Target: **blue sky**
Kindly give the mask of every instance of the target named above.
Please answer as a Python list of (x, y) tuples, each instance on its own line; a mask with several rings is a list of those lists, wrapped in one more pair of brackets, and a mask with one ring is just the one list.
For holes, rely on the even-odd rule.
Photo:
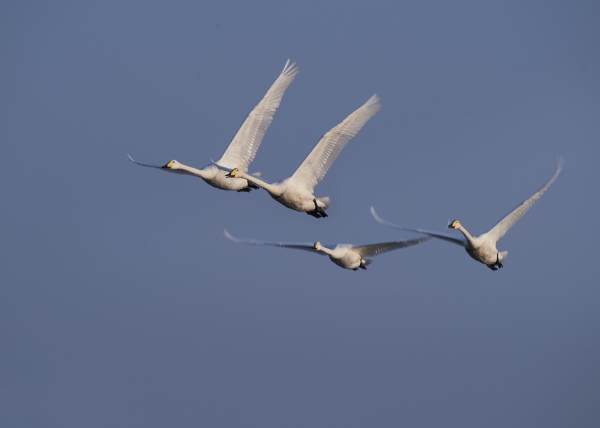
[[(418, 427), (596, 427), (600, 422), (600, 316), (596, 250), (599, 237), (600, 151), (600, 7), (597, 2), (303, 2), (56, 2), (0, 3), (0, 169), (1, 286), (0, 311), (0, 420), (3, 426), (60, 427), (100, 426)], [(290, 176), (320, 137), (377, 92), (383, 109), (351, 140), (315, 191), (317, 196), (331, 196), (330, 218), (318, 220), (275, 203), (263, 190), (247, 194), (219, 191), (198, 180), (139, 167), (129, 162), (126, 153), (145, 163), (165, 163), (173, 158), (198, 168), (221, 155), (243, 120), (276, 78), (289, 57), (299, 65), (300, 73), (288, 89), (251, 167), (272, 181)], [(373, 204), (382, 217), (404, 225), (441, 231), (455, 217), (474, 235), (483, 232), (552, 177), (559, 154), (566, 158), (565, 170), (549, 190), (497, 245), (510, 253), (503, 269), (494, 273), (451, 244), (436, 241), (382, 255), (365, 272), (346, 271), (308, 252), (236, 245), (222, 236), (225, 228), (237, 236), (280, 241), (363, 242), (412, 238), (416, 235), (386, 228), (373, 220), (368, 210)]]

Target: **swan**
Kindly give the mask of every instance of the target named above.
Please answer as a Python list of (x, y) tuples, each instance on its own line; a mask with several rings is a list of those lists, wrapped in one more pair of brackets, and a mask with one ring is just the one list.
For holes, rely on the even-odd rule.
[(273, 242), (242, 238), (237, 238), (233, 236), (226, 230), (224, 232), (225, 236), (234, 242), (250, 245), (265, 245), (297, 249), (305, 250), (322, 255), (328, 255), (331, 261), (340, 267), (357, 271), (359, 268), (365, 270), (372, 260), (362, 258), (365, 257), (374, 257), (389, 251), (407, 247), (421, 243), (431, 239), (431, 237), (423, 237), (418, 239), (393, 241), (389, 242), (380, 242), (362, 245), (357, 245), (341, 244), (324, 246), (318, 242), (314, 243), (302, 242)]
[[(275, 113), (287, 88), (291, 84), (298, 72), (298, 68), (288, 59), (282, 72), (261, 100), (248, 115), (244, 121), (222, 156), (216, 163), (246, 172), (250, 163), (254, 158), (268, 127), (271, 123)], [(169, 172), (199, 177), (213, 187), (224, 190), (243, 192), (248, 192), (252, 189), (258, 189), (259, 187), (242, 178), (233, 180), (225, 177), (225, 173), (218, 168), (213, 161), (202, 169), (193, 168), (173, 160), (162, 166), (138, 162), (128, 155), (130, 161), (142, 166), (156, 168)]]
[(444, 233), (400, 226), (385, 220), (378, 216), (373, 206), (371, 208), (371, 213), (377, 222), (387, 226), (398, 229), (421, 233), (457, 244), (464, 247), (468, 254), (474, 259), (486, 265), (494, 271), (503, 267), (502, 263), (507, 257), (508, 251), (497, 252), (496, 245), (497, 241), (504, 236), (507, 232), (531, 207), (546, 191), (555, 180), (563, 169), (564, 163), (564, 158), (558, 158), (558, 166), (556, 172), (548, 182), (530, 197), (523, 202), (502, 219), (488, 232), (478, 236), (472, 236), (461, 224), (457, 219), (449, 223), (448, 228), (458, 230), (465, 236), (462, 237)]
[(235, 178), (244, 178), (250, 183), (266, 190), (273, 199), (291, 209), (306, 213), (317, 218), (328, 217), (325, 210), (330, 205), (330, 197), (324, 197), (316, 198), (313, 194), (314, 187), (321, 181), (332, 164), (347, 143), (366, 123), (380, 108), (379, 97), (375, 94), (369, 100), (321, 138), (293, 175), (279, 182), (271, 183), (259, 177), (248, 175), (242, 169), (236, 168), (230, 169), (216, 161), (216, 165), (230, 172), (226, 177)]

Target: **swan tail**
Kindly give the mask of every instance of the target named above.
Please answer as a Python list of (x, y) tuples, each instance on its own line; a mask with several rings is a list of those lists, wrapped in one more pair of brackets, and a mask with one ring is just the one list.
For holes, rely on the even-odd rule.
[(503, 251), (498, 254), (498, 258), (501, 262), (502, 261), (506, 259), (508, 255), (508, 251)]
[(317, 201), (318, 206), (324, 209), (327, 209), (330, 205), (330, 197), (322, 197), (316, 199)]

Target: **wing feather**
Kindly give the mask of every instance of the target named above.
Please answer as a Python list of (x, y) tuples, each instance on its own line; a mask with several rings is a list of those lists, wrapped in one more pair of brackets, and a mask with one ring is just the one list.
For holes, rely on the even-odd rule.
[(238, 168), (243, 172), (247, 172), (248, 166), (255, 156), (257, 151), (287, 88), (291, 84), (298, 72), (298, 68), (288, 59), (280, 75), (270, 88), (262, 99), (248, 115), (239, 129), (221, 158), (216, 162), (222, 165), (232, 168)]
[(306, 186), (311, 192), (317, 184), (321, 181), (332, 164), (349, 140), (356, 135), (359, 131), (366, 123), (381, 107), (379, 98), (375, 93), (366, 103), (351, 114), (339, 124), (326, 133), (322, 137), (292, 176), (293, 180)]
[(142, 163), (137, 161), (135, 161), (129, 154), (127, 155), (130, 161), (136, 164), (141, 166), (159, 169), (163, 171), (181, 175), (186, 175), (190, 176), (197, 177), (196, 175), (190, 172), (183, 170), (179, 170), (181, 169), (174, 170), (170, 168), (165, 168), (164, 166), (158, 165)]
[(417, 239), (409, 240), (402, 240), (387, 242), (383, 242), (361, 245), (356, 246), (352, 246), (352, 249), (361, 255), (361, 257), (374, 257), (387, 252), (402, 248), (404, 248), (418, 244), (427, 241), (432, 238), (428, 236)]
[(263, 245), (280, 247), (296, 249), (308, 251), (314, 253), (321, 255), (327, 255), (320, 251), (319, 251), (314, 248), (314, 243), (304, 242), (281, 242), (265, 241), (247, 238), (237, 238), (233, 236), (226, 230), (224, 230), (224, 235), (229, 239), (234, 242), (249, 245)]
[(455, 236), (450, 234), (432, 231), (421, 229), (404, 227), (390, 222), (379, 217), (375, 211), (374, 207), (371, 207), (371, 213), (377, 222), (392, 228), (408, 231), (425, 234), (436, 238), (448, 241), (464, 247), (467, 243), (466, 238), (462, 237)]
[(559, 175), (564, 166), (564, 159), (559, 156), (557, 169), (555, 173), (549, 181), (545, 184), (534, 194), (519, 205), (495, 225), (487, 234), (488, 236), (496, 241), (503, 237), (506, 233), (532, 206), (546, 191)]

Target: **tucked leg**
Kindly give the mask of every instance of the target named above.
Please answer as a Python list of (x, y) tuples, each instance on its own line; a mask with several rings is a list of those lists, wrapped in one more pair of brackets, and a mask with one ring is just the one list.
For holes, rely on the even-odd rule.
[(500, 260), (499, 259), (499, 254), (497, 254), (497, 259), (496, 264), (498, 267), (499, 268), (503, 268), (503, 266)]
[(324, 210), (320, 207), (319, 207), (317, 203), (316, 198), (312, 200), (315, 206), (315, 211), (320, 214), (321, 217), (328, 217), (328, 216)]

